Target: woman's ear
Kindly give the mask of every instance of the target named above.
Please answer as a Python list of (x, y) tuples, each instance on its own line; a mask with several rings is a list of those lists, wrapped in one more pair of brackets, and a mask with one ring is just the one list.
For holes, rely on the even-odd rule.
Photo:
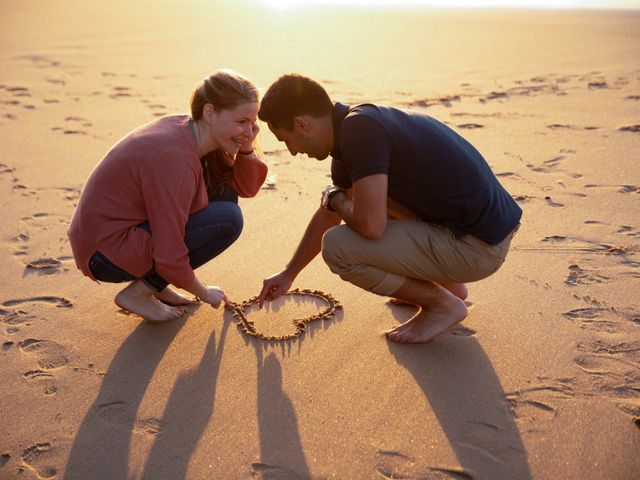
[(203, 108), (203, 118), (210, 124), (217, 113), (213, 105), (209, 103), (206, 103)]

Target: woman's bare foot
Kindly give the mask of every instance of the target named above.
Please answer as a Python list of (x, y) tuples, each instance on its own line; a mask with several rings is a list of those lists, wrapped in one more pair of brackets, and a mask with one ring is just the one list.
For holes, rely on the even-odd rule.
[(185, 297), (168, 287), (159, 292), (154, 293), (153, 296), (160, 301), (166, 304), (174, 306), (181, 306), (190, 305), (198, 303), (196, 300)]
[(447, 298), (440, 302), (436, 306), (422, 307), (411, 319), (387, 332), (386, 335), (392, 341), (404, 343), (424, 343), (428, 342), (454, 325), (462, 321), (467, 316), (467, 309), (463, 301), (450, 293), (446, 293)]
[(158, 300), (154, 295), (156, 292), (145, 285), (142, 281), (136, 280), (130, 284), (117, 294), (114, 300), (116, 304), (123, 309), (137, 314), (149, 321), (166, 321), (176, 319), (185, 314), (182, 309), (167, 305)]

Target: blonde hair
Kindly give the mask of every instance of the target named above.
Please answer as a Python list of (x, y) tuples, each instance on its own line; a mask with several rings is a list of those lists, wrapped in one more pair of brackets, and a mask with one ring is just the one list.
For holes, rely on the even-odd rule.
[[(202, 119), (205, 105), (210, 103), (217, 110), (231, 110), (243, 103), (251, 102), (255, 103), (259, 102), (259, 91), (255, 84), (232, 70), (222, 69), (205, 78), (195, 89), (191, 96), (190, 104), (191, 118), (194, 122)], [(229, 166), (230, 159), (228, 153), (218, 149), (205, 155), (201, 160), (203, 169), (205, 183), (209, 197), (221, 192), (225, 185), (231, 182), (233, 168)]]

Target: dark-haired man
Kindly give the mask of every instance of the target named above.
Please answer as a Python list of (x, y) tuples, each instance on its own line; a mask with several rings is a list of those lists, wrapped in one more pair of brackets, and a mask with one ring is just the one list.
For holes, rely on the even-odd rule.
[(483, 157), (470, 143), (444, 124), (424, 114), (372, 104), (350, 106), (332, 102), (324, 88), (312, 79), (296, 74), (287, 74), (270, 86), (262, 101), (259, 117), (279, 140), (285, 143), (291, 154), (303, 153), (320, 160), (332, 155), (331, 172), (333, 184), (323, 192), (321, 205), (312, 218), (294, 255), (284, 270), (264, 280), (259, 305), (286, 292), (302, 269), (321, 251), (328, 266), (343, 279), (374, 293), (393, 297), (398, 301), (417, 305), (420, 309), (411, 319), (387, 332), (387, 337), (395, 342), (425, 343), (466, 318), (467, 283), (485, 278), (497, 271), (505, 259), (513, 236), (518, 229), (522, 211), (498, 181)]

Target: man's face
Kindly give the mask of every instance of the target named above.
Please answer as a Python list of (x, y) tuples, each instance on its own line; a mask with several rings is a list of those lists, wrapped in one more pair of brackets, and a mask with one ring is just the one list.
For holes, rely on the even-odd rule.
[(284, 128), (277, 128), (273, 124), (268, 123), (269, 128), (279, 141), (285, 143), (292, 156), (301, 153), (305, 154), (311, 158), (322, 160), (328, 156), (332, 147), (331, 142), (324, 137), (326, 137), (316, 123), (311, 120), (310, 122), (300, 123), (297, 117), (294, 121), (293, 130), (287, 130)]

